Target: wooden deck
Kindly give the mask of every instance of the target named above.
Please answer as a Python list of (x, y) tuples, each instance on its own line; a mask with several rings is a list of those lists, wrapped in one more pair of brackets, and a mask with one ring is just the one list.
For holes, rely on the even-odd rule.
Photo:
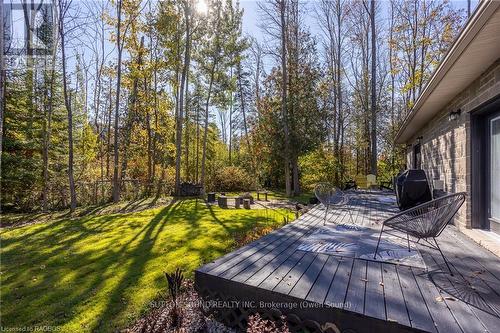
[[(428, 269), (418, 268), (329, 254), (301, 251), (297, 249), (298, 243), (323, 224), (323, 207), (318, 205), (294, 222), (260, 239), (199, 268), (195, 273), (195, 285), (200, 294), (210, 301), (209, 308), (218, 318), (233, 326), (243, 328), (249, 315), (259, 310), (264, 316), (276, 318), (285, 314), (292, 331), (345, 332), (372, 332), (376, 331), (393, 332), (417, 331), (438, 332), (500, 332), (500, 259), (467, 238), (452, 226), (448, 226), (438, 240), (454, 271), (454, 277), (447, 273), (444, 263), (438, 252), (419, 246), (420, 252)], [(349, 207), (335, 211), (330, 218), (331, 222), (348, 222), (347, 209), (351, 210), (356, 224), (380, 229), (380, 222), (397, 210), (391, 200), (383, 200), (388, 194), (376, 193), (353, 193)]]

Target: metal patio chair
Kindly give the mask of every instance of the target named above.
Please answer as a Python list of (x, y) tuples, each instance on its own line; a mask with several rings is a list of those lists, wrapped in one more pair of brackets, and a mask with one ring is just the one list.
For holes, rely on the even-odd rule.
[[(466, 192), (461, 192), (454, 194), (446, 195), (404, 211), (384, 221), (380, 232), (374, 257), (375, 260), (383, 231), (398, 238), (405, 238), (383, 229), (389, 228), (406, 234), (406, 239), (408, 243), (408, 251), (410, 251), (410, 235), (418, 240), (412, 242), (418, 243), (423, 239), (427, 244), (421, 244), (439, 251), (449, 271), (453, 275), (447, 260), (437, 243), (436, 239), (442, 232), (463, 204), (465, 200)], [(428, 240), (433, 239), (434, 244)]]
[[(327, 217), (329, 209), (335, 207), (339, 208), (348, 204), (349, 202), (349, 198), (344, 192), (328, 183), (318, 183), (315, 188), (314, 192), (316, 197), (325, 207), (324, 226), (327, 221)], [(352, 217), (352, 213), (350, 209), (348, 209), (349, 216), (352, 223), (354, 224), (354, 221)]]

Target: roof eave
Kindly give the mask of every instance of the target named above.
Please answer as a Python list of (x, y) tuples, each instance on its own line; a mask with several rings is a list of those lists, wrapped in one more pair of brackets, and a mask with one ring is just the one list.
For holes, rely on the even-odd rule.
[(439, 65), (434, 72), (420, 95), (398, 131), (395, 140), (396, 144), (401, 144), (405, 143), (413, 137), (414, 133), (409, 133), (408, 128), (412, 120), (433, 91), (437, 86), (476, 35), (500, 5), (500, 1), (489, 0), (485, 0), (480, 2), (473, 14), (452, 45)]

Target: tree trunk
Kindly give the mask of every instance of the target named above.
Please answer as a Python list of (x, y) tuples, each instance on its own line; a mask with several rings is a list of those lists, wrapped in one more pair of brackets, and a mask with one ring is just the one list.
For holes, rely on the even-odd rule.
[(190, 26), (189, 19), (190, 11), (189, 4), (185, 2), (185, 9), (184, 7), (186, 22), (186, 45), (184, 55), (184, 61), (183, 68), (181, 76), (179, 94), (179, 99), (177, 116), (176, 123), (176, 145), (175, 168), (175, 194), (180, 196), (180, 182), (181, 174), (180, 176), (181, 161), (182, 129), (183, 125), (184, 89), (186, 81), (187, 73), (189, 69), (190, 55), (190, 47), (189, 43), (190, 33)]
[[(152, 146), (153, 152), (153, 162), (152, 179), (154, 180), (156, 176), (156, 171), (157, 157), (158, 155), (156, 150), (156, 146), (159, 127), (158, 120), (158, 95), (157, 91), (158, 87), (157, 76), (157, 58), (155, 55), (153, 75), (153, 82), (154, 88), (153, 86), (154, 94), (154, 109), (155, 127), (155, 131), (154, 133)], [(155, 54), (156, 56), (156, 43), (155, 45)]]
[(195, 180), (197, 184), (199, 181), (199, 151), (200, 131), (200, 107), (201, 106), (197, 105), (196, 110), (196, 153), (195, 172)]
[[(33, 30), (35, 10), (35, 3), (24, 1), (22, 3), (25, 27), (24, 28), (27, 45), (26, 51), (27, 57), (26, 61), (27, 73), (27, 83), (29, 87), (29, 94), (27, 100), (28, 117), (26, 135), (28, 140), (31, 141), (33, 137), (33, 126), (35, 102), (35, 84), (36, 80), (34, 68), (33, 53), (33, 39), (34, 35)], [(59, 0), (59, 6), (64, 6), (64, 4)]]
[(393, 60), (393, 44), (394, 18), (395, 20), (394, 13), (394, 4), (391, 0), (391, 15), (389, 33), (390, 33), (389, 38), (389, 63), (390, 67), (391, 87), (391, 100), (390, 104), (391, 124), (391, 168), (394, 168), (395, 164), (395, 133), (396, 135), (395, 128), (396, 130), (394, 105), (395, 99), (395, 78)]
[[(103, 124), (106, 119), (105, 111), (103, 109), (103, 123), (99, 125), (99, 113), (101, 105), (101, 95), (104, 89), (102, 85), (103, 69), (105, 62), (105, 32), (104, 23), (100, 23), (100, 28), (101, 34), (99, 35), (100, 39), (100, 45), (101, 55), (100, 59), (98, 58), (99, 54), (96, 53), (96, 69), (97, 77), (94, 91), (95, 93), (94, 97), (95, 119), (95, 125), (98, 136), (99, 153), (100, 171), (100, 175), (99, 182), (101, 190), (101, 198), (104, 198), (104, 153), (105, 155), (104, 146), (104, 141), (102, 138), (102, 134), (104, 131), (105, 124)], [(95, 200), (96, 204), (99, 203), (98, 188), (96, 182), (96, 196)], [(104, 3), (101, 6), (101, 16), (104, 12)]]
[[(3, 126), (5, 103), (5, 76), (4, 47), (5, 49), (4, 42), (4, 7), (2, 2), (0, 10), (0, 37), (0, 55), (0, 188), (4, 187), (3, 186), (2, 181), (2, 168), (1, 170), (2, 161), (1, 161), (3, 149)], [(2, 211), (1, 202), (1, 198), (2, 194), (0, 190), (0, 212)]]
[(110, 175), (110, 157), (111, 135), (111, 127), (112, 111), (113, 107), (112, 98), (112, 90), (111, 81), (110, 79), (109, 92), (109, 97), (108, 95), (109, 103), (108, 111), (107, 126), (107, 132), (106, 153), (106, 179), (108, 179), (109, 181)]
[[(151, 190), (152, 179), (153, 169), (153, 158), (152, 135), (152, 131), (150, 115), (149, 110), (146, 110), (146, 119), (147, 141), (147, 155), (148, 159), (147, 172), (147, 185), (146, 185), (148, 196)], [(145, 90), (148, 90), (147, 85), (147, 81), (145, 78)]]
[(185, 94), (186, 98), (185, 105), (185, 176), (187, 181), (191, 181), (191, 178), (189, 164), (189, 160), (190, 130), (189, 109), (190, 108), (189, 101), (189, 65), (188, 63), (188, 68), (186, 76)]
[(371, 152), (370, 167), (372, 175), (377, 175), (377, 111), (376, 78), (376, 65), (377, 61), (376, 46), (376, 38), (375, 15), (375, 0), (371, 0), (370, 16), (371, 22), (371, 51), (372, 55), (371, 62), (371, 125), (371, 144), (372, 142)]
[(255, 82), (255, 103), (256, 107), (257, 115), (260, 116), (260, 85), (261, 65), (261, 48), (260, 44), (257, 44), (256, 49), (257, 47), (256, 54), (256, 61)]
[[(138, 112), (137, 108), (138, 100), (139, 79), (136, 77), (133, 82), (132, 91), (130, 97), (129, 110), (124, 130), (124, 135), (123, 150), (122, 165), (120, 177), (120, 182), (124, 179), (126, 179), (126, 175), (128, 164), (128, 150), (130, 146), (132, 131)], [(144, 44), (144, 36), (142, 36), (140, 41), (140, 45), (136, 63), (141, 72), (143, 60), (142, 59)]]
[(255, 157), (252, 151), (252, 149), (248, 132), (248, 126), (245, 107), (245, 103), (243, 89), (242, 78), (241, 67), (241, 63), (238, 63), (237, 72), (237, 80), (239, 88), (240, 94), (239, 92), (240, 98), (240, 106), (242, 114), (243, 119), (243, 123), (245, 135), (246, 142), (248, 150), (249, 155), (250, 153), (252, 166), (252, 172), (255, 173), (255, 161), (254, 159)]
[(287, 41), (287, 37), (286, 33), (287, 29), (286, 14), (286, 4), (285, 0), (280, 0), (280, 8), (281, 40), (281, 60), (282, 72), (281, 103), (281, 110), (283, 122), (285, 147), (284, 152), (284, 165), (285, 187), (286, 196), (291, 196), (290, 157), (290, 150), (289, 135), (287, 105), (287, 90), (288, 86), (287, 73), (286, 45)]
[(294, 195), (300, 195), (301, 191), (300, 186), (299, 177), (298, 158), (295, 156), (292, 160), (293, 181), (293, 189)]
[(341, 147), (343, 147), (343, 137), (342, 133), (343, 129), (343, 107), (342, 84), (342, 66), (341, 43), (341, 25), (342, 21), (341, 18), (342, 10), (340, 0), (337, 0), (336, 6), (337, 22), (337, 50), (336, 58), (337, 56), (336, 67), (336, 77), (337, 91), (336, 95), (337, 101), (337, 127), (336, 131), (337, 135), (336, 142), (337, 140), (336, 151), (336, 157), (339, 161), (340, 168), (336, 168), (336, 179), (337, 185), (341, 184), (343, 180), (343, 153)]
[(117, 0), (117, 34), (116, 39), (118, 55), (117, 66), (117, 77), (115, 107), (114, 132), (114, 159), (113, 182), (113, 202), (117, 203), (120, 199), (120, 188), (121, 182), (119, 178), (119, 116), (120, 96), (121, 74), (122, 50), (123, 50), (121, 38), (121, 22), (122, 0)]
[(43, 129), (43, 150), (42, 154), (43, 164), (43, 178), (42, 201), (42, 208), (45, 213), (48, 209), (48, 191), (49, 171), (48, 173), (49, 165), (48, 166), (49, 158), (49, 152), (52, 120), (53, 100), (54, 91), (55, 69), (56, 56), (56, 52), (53, 52), (50, 75), (49, 91), (46, 91), (46, 95), (48, 96), (48, 105), (45, 106), (47, 111), (44, 118)]
[(200, 183), (203, 189), (205, 185), (206, 167), (206, 154), (208, 134), (209, 112), (209, 105), (212, 89), (215, 72), (215, 69), (217, 65), (217, 59), (214, 59), (214, 62), (212, 66), (211, 73), (205, 106), (204, 134), (203, 135), (202, 159), (201, 164), (201, 175)]
[(70, 192), (70, 212), (72, 213), (76, 208), (76, 196), (73, 165), (74, 164), (73, 147), (73, 125), (71, 101), (71, 97), (68, 91), (67, 78), (65, 50), (64, 14), (67, 9), (60, 0), (59, 4), (60, 8), (59, 9), (60, 14), (59, 19), (59, 29), (61, 44), (62, 67), (63, 85), (63, 91), (65, 106), (67, 111), (68, 123), (68, 176)]
[[(232, 165), (232, 147), (233, 127), (233, 93), (234, 92), (230, 91), (230, 97), (229, 116), (229, 138), (228, 151), (229, 165)], [(231, 76), (232, 78), (232, 74), (231, 72)]]

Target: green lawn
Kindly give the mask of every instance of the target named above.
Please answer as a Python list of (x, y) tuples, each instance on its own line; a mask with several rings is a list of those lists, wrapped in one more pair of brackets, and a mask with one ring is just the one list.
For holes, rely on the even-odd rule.
[(273, 191), (269, 197), (274, 199), (285, 200), (289, 200), (297, 202), (303, 204), (307, 205), (309, 203), (309, 199), (313, 197), (314, 197), (314, 193), (310, 192), (304, 192), (299, 195), (294, 196), (290, 197), (287, 197), (285, 193), (280, 191)]
[[(307, 205), (310, 198), (314, 197), (314, 193), (310, 192), (304, 192), (299, 195), (290, 197), (286, 196), (285, 192), (276, 190), (268, 190), (268, 200), (274, 199), (279, 200), (284, 200), (296, 202)], [(236, 196), (241, 194), (245, 192), (224, 192), (229, 196)], [(257, 197), (257, 191), (250, 191), (249, 193), (256, 199)], [(264, 200), (264, 195), (261, 194), (259, 199)], [(217, 192), (218, 195), (221, 192)]]
[(125, 214), (92, 215), (71, 220), (67, 219), (0, 231), (1, 241), (1, 323), (2, 327), (39, 326), (60, 326), (63, 332), (94, 331), (112, 332), (129, 324), (146, 310), (149, 302), (158, 297), (158, 292), (166, 290), (166, 283), (163, 273), (181, 266), (187, 277), (193, 277), (193, 270), (202, 264), (227, 252), (236, 246), (234, 237), (243, 235), (257, 226), (277, 226), (283, 222), (283, 213), (293, 219), (293, 214), (283, 211), (266, 214), (266, 210), (222, 209), (215, 207), (208, 208), (201, 200), (190, 199), (175, 202), (163, 207)]

